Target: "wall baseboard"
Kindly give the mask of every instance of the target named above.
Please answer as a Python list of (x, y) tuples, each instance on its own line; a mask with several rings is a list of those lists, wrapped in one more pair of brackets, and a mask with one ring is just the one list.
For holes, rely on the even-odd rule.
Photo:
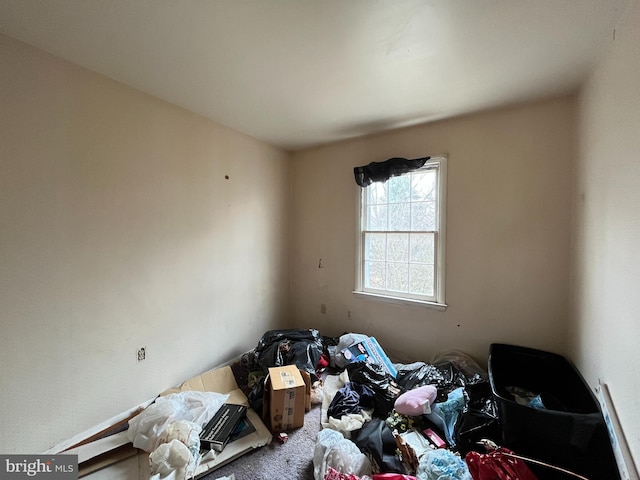
[(640, 459), (634, 459), (631, 453), (625, 434), (619, 421), (613, 401), (609, 390), (606, 384), (599, 381), (599, 385), (596, 388), (596, 392), (607, 427), (611, 441), (615, 458), (620, 472), (621, 480), (639, 480), (638, 468), (635, 462)]

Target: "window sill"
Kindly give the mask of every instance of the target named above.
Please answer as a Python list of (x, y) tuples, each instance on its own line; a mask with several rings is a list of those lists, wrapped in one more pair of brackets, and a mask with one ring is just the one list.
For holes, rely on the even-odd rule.
[(446, 311), (447, 307), (447, 304), (404, 298), (370, 293), (358, 291), (353, 291), (352, 293), (365, 299), (369, 299), (382, 302), (408, 306), (422, 307), (434, 309), (440, 311)]

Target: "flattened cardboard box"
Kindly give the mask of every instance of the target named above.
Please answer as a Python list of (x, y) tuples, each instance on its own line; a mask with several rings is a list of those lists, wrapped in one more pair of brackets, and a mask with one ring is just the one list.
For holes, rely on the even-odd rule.
[(202, 461), (195, 472), (195, 478), (201, 477), (208, 473), (229, 463), (252, 450), (271, 443), (272, 435), (255, 411), (250, 408), (246, 396), (238, 386), (230, 366), (226, 366), (205, 372), (184, 382), (178, 387), (165, 391), (160, 395), (166, 395), (186, 391), (211, 391), (230, 395), (227, 402), (247, 406), (246, 418), (251, 424), (255, 430), (248, 434), (228, 443), (222, 452), (217, 452), (213, 459)]
[(304, 426), (304, 416), (307, 404), (307, 384), (295, 364), (286, 366), (269, 368), (268, 376), (265, 381), (263, 415), (272, 432), (282, 432)]

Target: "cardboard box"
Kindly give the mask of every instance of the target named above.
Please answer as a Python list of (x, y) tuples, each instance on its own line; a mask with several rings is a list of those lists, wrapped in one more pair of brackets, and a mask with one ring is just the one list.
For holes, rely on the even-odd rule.
[(227, 402), (247, 406), (245, 425), (242, 434), (233, 436), (222, 452), (217, 452), (213, 457), (205, 455), (195, 473), (194, 477), (199, 478), (249, 452), (270, 443), (272, 439), (272, 435), (259, 416), (254, 410), (250, 408), (246, 396), (238, 386), (230, 366), (226, 366), (205, 372), (184, 382), (178, 387), (165, 391), (161, 395), (186, 391), (208, 391), (229, 394)]
[(305, 385), (305, 412), (309, 412), (311, 408), (311, 378), (309, 372), (303, 370), (299, 370), (300, 373), (304, 381)]
[(304, 417), (307, 402), (306, 397), (307, 390), (305, 382), (298, 368), (294, 365), (269, 368), (268, 374), (265, 381), (263, 415), (272, 432), (280, 432), (295, 429), (304, 425)]

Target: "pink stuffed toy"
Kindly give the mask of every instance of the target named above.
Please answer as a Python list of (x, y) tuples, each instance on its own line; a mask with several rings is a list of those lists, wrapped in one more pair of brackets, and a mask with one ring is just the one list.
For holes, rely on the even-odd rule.
[(437, 391), (435, 387), (431, 385), (425, 385), (427, 386), (418, 387), (404, 393), (397, 398), (394, 405), (395, 410), (402, 415), (417, 416), (430, 413), (431, 411), (431, 407), (437, 396)]

